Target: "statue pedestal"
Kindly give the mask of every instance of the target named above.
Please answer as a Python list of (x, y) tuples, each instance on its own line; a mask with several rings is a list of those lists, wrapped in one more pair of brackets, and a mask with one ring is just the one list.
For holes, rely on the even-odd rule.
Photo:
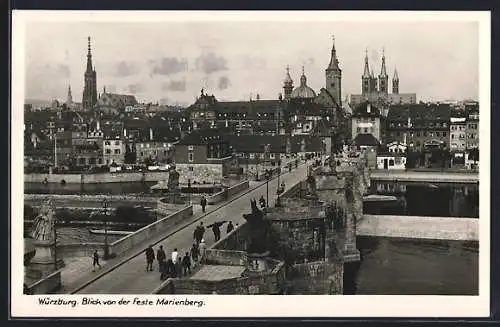
[(255, 272), (260, 272), (265, 271), (269, 268), (268, 265), (267, 260), (266, 260), (270, 253), (271, 252), (267, 251), (263, 253), (247, 253), (247, 267), (250, 271)]
[(54, 254), (55, 247), (55, 243), (52, 241), (48, 241), (36, 240), (33, 244), (35, 248), (35, 255), (31, 260), (29, 264), (29, 268), (33, 270), (39, 271), (43, 276), (45, 276), (65, 266), (62, 259), (55, 260), (55, 252)]

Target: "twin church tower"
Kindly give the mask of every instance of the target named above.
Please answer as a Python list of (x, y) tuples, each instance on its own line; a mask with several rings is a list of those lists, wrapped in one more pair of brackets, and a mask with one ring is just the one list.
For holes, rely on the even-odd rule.
[[(396, 68), (392, 79), (392, 93), (389, 93), (389, 77), (387, 73), (385, 52), (382, 55), (382, 62), (379, 77), (375, 77), (374, 69), (370, 69), (367, 51), (365, 51), (365, 57), (364, 70), (361, 79), (361, 94), (352, 94), (350, 98), (350, 105), (356, 105), (365, 101), (370, 101), (379, 104), (416, 103), (416, 93), (399, 93), (399, 77)], [(333, 42), (329, 64), (325, 70), (325, 88), (339, 107), (342, 106), (342, 71), (339, 66), (339, 61), (337, 57), (335, 45), (335, 40), (333, 37)], [(316, 96), (315, 92), (305, 84), (307, 80), (303, 71), (300, 81), (300, 86), (293, 90), (293, 81), (290, 77), (289, 70), (287, 67), (286, 75), (283, 86), (285, 99), (297, 97), (302, 98), (311, 98)]]

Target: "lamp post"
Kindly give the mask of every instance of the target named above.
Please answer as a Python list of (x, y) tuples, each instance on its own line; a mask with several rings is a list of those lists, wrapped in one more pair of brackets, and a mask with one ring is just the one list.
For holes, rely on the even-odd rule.
[(104, 243), (104, 254), (103, 258), (106, 260), (109, 259), (109, 253), (108, 234), (108, 229), (107, 222), (108, 218), (107, 213), (108, 202), (107, 199), (104, 199), (102, 203), (103, 204), (104, 214), (104, 230), (105, 234)]
[[(280, 193), (281, 187), (280, 183), (281, 167), (281, 142), (279, 142), (280, 148), (279, 146), (278, 163), (278, 168), (277, 189), (277, 197), (276, 201), (275, 206), (279, 207), (281, 206), (280, 199)], [(280, 141), (279, 136), (280, 138), (280, 113), (282, 100), (282, 96), (280, 93), (279, 98), (277, 114), (277, 133), (278, 141)]]

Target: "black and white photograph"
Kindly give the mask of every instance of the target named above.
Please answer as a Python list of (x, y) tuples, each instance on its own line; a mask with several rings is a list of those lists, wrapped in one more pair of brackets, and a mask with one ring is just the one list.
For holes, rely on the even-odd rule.
[(165, 12), (111, 12), (17, 11), (12, 14), (12, 152), (11, 283), (12, 315), (45, 317), (56, 316), (174, 317), (187, 316), (466, 316), (489, 315), (490, 199), (490, 17), (488, 12)]

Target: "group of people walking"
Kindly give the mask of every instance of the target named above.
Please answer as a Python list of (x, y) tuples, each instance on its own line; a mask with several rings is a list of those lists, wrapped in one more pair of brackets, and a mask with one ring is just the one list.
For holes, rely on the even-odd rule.
[(152, 244), (145, 250), (146, 262), (146, 271), (153, 271), (153, 264), (156, 258), (158, 265), (161, 280), (178, 277), (187, 276), (191, 274), (192, 268), (200, 262), (204, 254), (206, 247), (203, 239), (197, 244), (195, 243), (190, 250), (183, 255), (175, 247), (168, 259), (162, 245), (161, 244), (155, 254)]

